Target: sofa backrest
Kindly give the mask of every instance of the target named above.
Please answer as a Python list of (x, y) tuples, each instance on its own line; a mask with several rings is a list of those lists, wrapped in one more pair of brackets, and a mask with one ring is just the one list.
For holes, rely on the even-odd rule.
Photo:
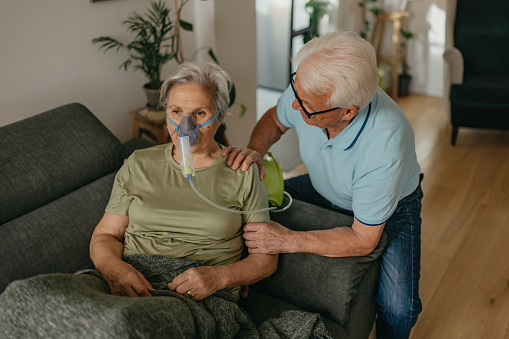
[(81, 187), (119, 168), (123, 161), (124, 151), (121, 143), (85, 106), (76, 103), (59, 107), (12, 124), (0, 128), (0, 225), (31, 211)]
[(63, 272), (72, 273), (84, 267), (93, 268), (88, 249), (93, 230), (102, 216), (110, 195), (116, 170), (123, 164), (124, 148), (117, 138), (82, 104), (69, 104), (0, 128), (0, 263), (0, 294), (11, 281), (45, 273)]

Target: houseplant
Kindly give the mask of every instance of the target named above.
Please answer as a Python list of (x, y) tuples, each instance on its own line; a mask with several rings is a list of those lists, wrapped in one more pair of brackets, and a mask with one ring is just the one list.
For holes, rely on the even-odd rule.
[[(182, 20), (180, 14), (183, 7), (189, 0), (181, 0), (180, 5), (175, 1), (176, 14), (173, 22), (170, 16), (170, 10), (163, 1), (151, 2), (151, 7), (144, 16), (135, 12), (121, 23), (136, 36), (128, 45), (108, 36), (102, 36), (91, 40), (95, 44), (100, 44), (99, 49), (105, 52), (111, 49), (116, 49), (117, 53), (121, 48), (128, 52), (128, 58), (118, 67), (127, 71), (130, 68), (143, 71), (149, 81), (143, 87), (146, 94), (149, 108), (156, 109), (158, 105), (159, 89), (162, 83), (161, 78), (162, 67), (173, 58), (179, 65), (185, 61), (182, 51), (182, 41), (180, 33), (181, 28), (188, 31), (193, 31), (193, 25), (186, 21)], [(229, 83), (230, 107), (235, 103), (236, 97), (235, 83)], [(208, 48), (208, 55), (215, 63), (219, 63), (212, 49)], [(240, 118), (246, 113), (246, 107), (240, 102)]]
[(126, 26), (128, 31), (134, 34), (133, 40), (127, 44), (108, 36), (103, 36), (93, 39), (91, 43), (100, 44), (99, 49), (104, 49), (104, 53), (111, 49), (116, 49), (117, 52), (122, 49), (127, 51), (129, 57), (118, 67), (127, 71), (130, 68), (143, 71), (149, 82), (143, 86), (147, 94), (148, 106), (151, 108), (157, 108), (158, 93), (161, 83), (161, 68), (168, 62), (173, 59), (178, 63), (184, 62), (181, 50), (180, 28), (190, 31), (194, 30), (192, 24), (180, 19), (180, 12), (188, 0), (182, 0), (176, 11), (176, 17), (174, 22), (170, 16), (170, 10), (163, 1), (155, 2), (151, 2), (151, 6), (143, 16), (135, 12), (121, 23)]
[(409, 39), (413, 38), (413, 33), (402, 29), (401, 28), (400, 32), (403, 38), (400, 44), (400, 48), (399, 53), (404, 55), (403, 60), (406, 62), (403, 66), (402, 72), (399, 76), (398, 85), (398, 96), (408, 96), (409, 92), (410, 83), (412, 78), (409, 72), (410, 67), (406, 61), (406, 51), (408, 38)]
[(318, 29), (319, 21), (327, 12), (330, 5), (330, 2), (326, 0), (309, 0), (305, 5), (305, 10), (309, 13), (310, 17), (309, 31), (303, 36), (303, 40), (304, 44), (306, 43), (315, 37), (318, 37), (319, 35)]
[(362, 9), (361, 13), (362, 17), (362, 28), (360, 34), (361, 37), (369, 41), (368, 37), (371, 29), (371, 22), (368, 17), (369, 12), (373, 14), (371, 15), (377, 16), (381, 11), (378, 5), (377, 0), (361, 0), (358, 4), (361, 9)]

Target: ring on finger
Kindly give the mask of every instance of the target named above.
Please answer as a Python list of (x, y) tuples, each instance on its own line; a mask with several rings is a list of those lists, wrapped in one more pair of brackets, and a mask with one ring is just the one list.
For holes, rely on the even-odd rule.
[(190, 291), (186, 291), (188, 292), (186, 293), (188, 297), (193, 298), (196, 296), (189, 290)]

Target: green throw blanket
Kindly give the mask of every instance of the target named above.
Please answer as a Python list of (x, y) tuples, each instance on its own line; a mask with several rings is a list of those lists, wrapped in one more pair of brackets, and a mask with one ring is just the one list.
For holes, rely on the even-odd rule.
[(318, 314), (298, 311), (283, 312), (279, 318), (265, 322), (257, 329), (245, 311), (237, 305), (235, 297), (228, 291), (219, 291), (201, 301), (194, 301), (169, 290), (167, 286), (177, 275), (192, 267), (199, 266), (196, 262), (159, 256), (136, 255), (128, 257), (124, 260), (137, 268), (155, 288), (152, 298), (138, 298), (115, 296), (109, 294), (109, 287), (98, 271), (90, 270), (81, 271), (76, 274), (49, 274), (12, 282), (0, 297), (0, 338), (180, 338), (331, 338)]

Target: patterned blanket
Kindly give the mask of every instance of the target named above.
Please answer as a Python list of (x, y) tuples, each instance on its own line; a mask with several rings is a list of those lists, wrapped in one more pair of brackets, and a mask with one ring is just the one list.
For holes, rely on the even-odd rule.
[(99, 272), (92, 270), (81, 271), (76, 274), (49, 274), (12, 282), (0, 297), (0, 338), (7, 338), (180, 338), (244, 338), (248, 339), (269, 338), (331, 338), (318, 314), (299, 311), (284, 311), (279, 318), (266, 321), (257, 329), (245, 311), (237, 305), (235, 297), (228, 291), (219, 291), (200, 301), (193, 301), (169, 290), (167, 285), (177, 275), (194, 266), (199, 266), (196, 262), (159, 256), (135, 255), (124, 259), (143, 274), (156, 290), (151, 298), (138, 298), (115, 296), (109, 294), (108, 285)]

